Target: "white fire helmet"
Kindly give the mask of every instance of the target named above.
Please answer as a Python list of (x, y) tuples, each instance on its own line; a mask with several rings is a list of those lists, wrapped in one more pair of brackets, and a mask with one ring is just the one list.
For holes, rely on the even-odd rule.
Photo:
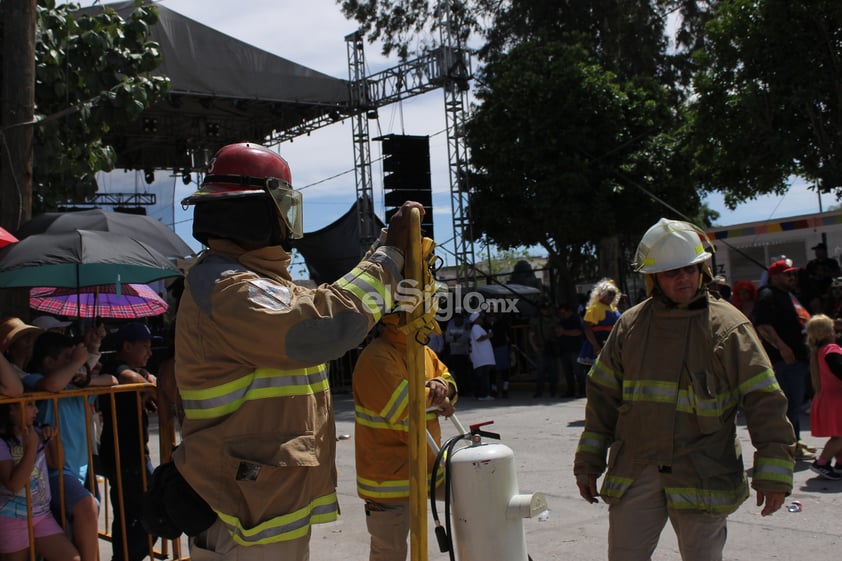
[(658, 222), (647, 230), (637, 248), (634, 265), (636, 271), (641, 273), (652, 274), (680, 268), (688, 265), (702, 263), (711, 258), (712, 254), (704, 249), (703, 239), (712, 247), (709, 240), (704, 232), (693, 224), (682, 221), (661, 218)]

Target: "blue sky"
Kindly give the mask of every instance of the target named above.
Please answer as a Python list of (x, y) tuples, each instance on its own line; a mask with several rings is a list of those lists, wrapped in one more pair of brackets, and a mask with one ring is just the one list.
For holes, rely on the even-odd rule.
[[(300, 0), (161, 0), (164, 6), (250, 44), (318, 71), (340, 78), (348, 78), (345, 36), (357, 29), (355, 23), (345, 19), (334, 0), (307, 0), (305, 10)], [(280, 146), (280, 152), (291, 164), (294, 186), (304, 191), (304, 231), (309, 232), (325, 227), (346, 212), (355, 200), (351, 122), (347, 121), (324, 128)], [(437, 243), (446, 248), (452, 245), (452, 227), (445, 133), (444, 100), (442, 91), (434, 91), (379, 110), (379, 120), (369, 122), (371, 137), (391, 133), (430, 136), (435, 234)], [(168, 224), (174, 223), (176, 231), (195, 248), (200, 248), (190, 234), (190, 210), (183, 210), (178, 202), (196, 187), (194, 182), (186, 187), (179, 178), (158, 170), (155, 183), (150, 187), (132, 173), (115, 172), (100, 180), (105, 188), (117, 191), (156, 191), (160, 201), (174, 201), (174, 212), (170, 213), (162, 207), (150, 209), (150, 213)], [(796, 182), (791, 190), (783, 197), (763, 197), (739, 206), (735, 211), (726, 210), (720, 197), (709, 197), (708, 204), (721, 213), (718, 226), (819, 212), (819, 198), (802, 183)], [(370, 74), (398, 63), (382, 56), (377, 45), (368, 45), (365, 54)], [(380, 162), (374, 162), (372, 168), (376, 210), (382, 218), (383, 211)], [(821, 198), (824, 210), (837, 203), (831, 194)], [(372, 141), (371, 154), (373, 160), (380, 157), (380, 144)], [(92, 0), (84, 0), (83, 5), (90, 5)]]

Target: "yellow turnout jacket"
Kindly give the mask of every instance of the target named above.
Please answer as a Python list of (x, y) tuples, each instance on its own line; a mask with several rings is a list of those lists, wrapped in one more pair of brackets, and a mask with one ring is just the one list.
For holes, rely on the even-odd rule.
[[(359, 497), (382, 503), (400, 502), (409, 500), (409, 387), (406, 360), (406, 336), (394, 326), (387, 325), (383, 334), (370, 343), (361, 353), (355, 367), (352, 384), (355, 406), (355, 440), (357, 489)], [(426, 381), (440, 379), (450, 386), (456, 387), (455, 381), (445, 365), (429, 347), (424, 346)], [(427, 429), (439, 445), (441, 444), (441, 428), (436, 414), (428, 411), (426, 421)], [(436, 455), (428, 446), (428, 478)], [(428, 387), (424, 393), (429, 396)]]

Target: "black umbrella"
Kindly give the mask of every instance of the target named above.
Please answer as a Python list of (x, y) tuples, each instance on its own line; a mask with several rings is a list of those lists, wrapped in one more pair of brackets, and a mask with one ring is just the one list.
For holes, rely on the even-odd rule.
[(36, 234), (71, 232), (77, 230), (107, 231), (123, 235), (145, 243), (167, 257), (184, 257), (195, 253), (176, 233), (157, 220), (148, 216), (106, 211), (99, 209), (71, 212), (54, 212), (38, 215), (22, 225), (15, 235), (20, 239)]
[(40, 234), (28, 236), (16, 243), (0, 249), (0, 288), (13, 287), (36, 287), (40, 286), (76, 288), (97, 285), (129, 283), (147, 283), (164, 278), (182, 275), (168, 259), (145, 243), (119, 234), (108, 232), (78, 230), (73, 232), (57, 234)]

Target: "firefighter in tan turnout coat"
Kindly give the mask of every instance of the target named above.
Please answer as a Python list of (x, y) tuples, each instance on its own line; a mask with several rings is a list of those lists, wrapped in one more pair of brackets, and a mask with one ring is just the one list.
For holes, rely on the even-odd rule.
[[(786, 415), (786, 400), (778, 385), (762, 345), (748, 319), (732, 305), (707, 292), (704, 284), (711, 279), (707, 262), (711, 254), (705, 251), (698, 230), (689, 223), (662, 219), (647, 231), (637, 250), (637, 269), (644, 274), (650, 297), (622, 315), (588, 375), (586, 422), (574, 460), (574, 471), (581, 496), (591, 503), (600, 495), (609, 505), (609, 559), (615, 561), (649, 560), (668, 518), (676, 532), (683, 561), (721, 560), (726, 538), (726, 518), (750, 496), (734, 419), (741, 408), (755, 449), (752, 482), (763, 516), (777, 512), (792, 489), (795, 437)], [(599, 494), (596, 480), (606, 470)]]
[(292, 188), (289, 167), (279, 155), (258, 145), (244, 143), (225, 146), (216, 153), (200, 190), (182, 202), (195, 205), (193, 236), (210, 247), (189, 271), (178, 315), (176, 339), (176, 378), (184, 406), (183, 442), (173, 454), (177, 470), (219, 516), (214, 524), (190, 540), (192, 559), (236, 559), (243, 561), (262, 559), (308, 560), (311, 525), (333, 521), (337, 516), (335, 453), (336, 435), (326, 363), (359, 344), (371, 328), (392, 305), (391, 295), (402, 277), (403, 253), (409, 236), (409, 209), (422, 206), (407, 202), (392, 220), (384, 243), (338, 281), (312, 290), (295, 285), (286, 269), (289, 263), (288, 240), (301, 236), (301, 194)]

